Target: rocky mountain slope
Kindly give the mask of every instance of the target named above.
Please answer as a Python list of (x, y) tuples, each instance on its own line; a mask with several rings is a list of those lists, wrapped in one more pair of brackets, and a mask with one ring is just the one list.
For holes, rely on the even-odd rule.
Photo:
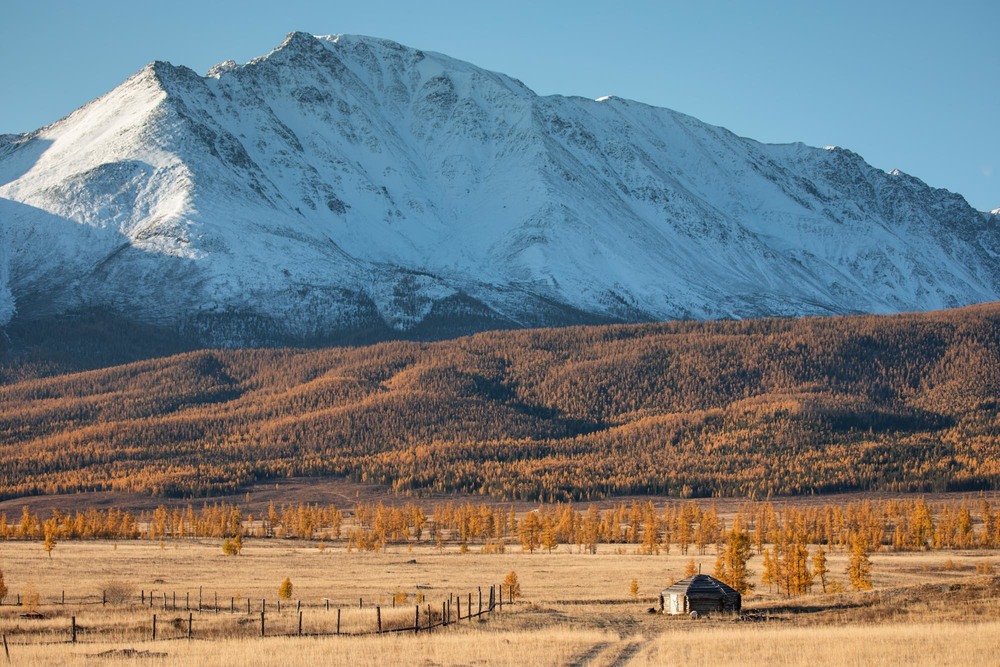
[(292, 34), (274, 52), (241, 66), (227, 61), (201, 76), (187, 68), (155, 61), (106, 95), (36, 133), (0, 136), (0, 322), (41, 322), (73, 313), (100, 312), (183, 334), (206, 344), (227, 345), (441, 335), (491, 328), (594, 322), (928, 310), (996, 300), (1000, 294), (1000, 231), (996, 217), (973, 210), (960, 195), (929, 187), (911, 175), (876, 170), (847, 149), (761, 144), (679, 113), (618, 98), (540, 97), (516, 80), (451, 58), (370, 37)]

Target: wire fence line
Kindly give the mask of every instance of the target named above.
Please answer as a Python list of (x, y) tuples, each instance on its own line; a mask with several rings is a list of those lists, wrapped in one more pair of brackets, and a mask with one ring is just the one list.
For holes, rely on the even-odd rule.
[[(353, 637), (406, 632), (418, 633), (487, 617), (515, 603), (514, 590), (501, 584), (477, 588), (476, 593), (452, 594), (435, 602), (402, 603), (397, 605), (394, 598), (390, 606), (358, 600), (358, 605), (332, 605), (330, 598), (323, 598), (320, 604), (261, 599), (258, 604), (236, 605), (236, 597), (230, 597), (228, 608), (218, 603), (218, 596), (213, 594), (211, 606), (200, 591), (195, 607), (189, 594), (185, 594), (183, 610), (173, 594), (141, 591), (139, 595), (122, 603), (110, 604), (105, 593), (99, 600), (90, 595), (68, 603), (65, 594), (55, 601), (33, 601), (28, 607), (19, 595), (13, 606), (22, 606), (26, 611), (19, 616), (26, 622), (49, 619), (37, 610), (41, 607), (88, 606), (99, 605), (129, 615), (128, 619), (102, 627), (84, 627), (78, 624), (76, 615), (70, 615), (68, 626), (32, 630), (19, 624), (15, 635), (2, 634), (5, 653), (9, 654), (8, 646), (52, 645), (82, 643), (114, 643), (128, 634), (131, 640), (170, 641), (233, 637)], [(187, 617), (164, 618), (164, 612), (187, 611)], [(17, 636), (32, 634), (39, 638), (24, 641)], [(137, 619), (148, 608), (150, 615)], [(235, 617), (235, 623), (227, 622), (226, 617)], [(352, 616), (346, 624), (345, 612)], [(402, 620), (404, 613), (408, 614), (408, 620)]]

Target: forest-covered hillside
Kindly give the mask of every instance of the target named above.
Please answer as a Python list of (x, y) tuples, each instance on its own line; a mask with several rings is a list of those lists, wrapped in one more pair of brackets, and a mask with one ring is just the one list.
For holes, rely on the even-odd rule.
[(1000, 488), (1000, 305), (915, 315), (670, 323), (493, 332), (437, 343), (394, 342), (354, 348), (200, 351), (77, 373), (30, 377), (43, 363), (4, 367), (7, 379), (0, 392), (0, 497), (88, 490), (117, 490), (163, 495), (201, 496), (233, 490), (252, 482), (290, 476), (342, 476), (386, 485), (399, 492), (457, 491), (507, 499), (583, 499), (628, 494), (757, 497), (856, 490), (922, 491)]

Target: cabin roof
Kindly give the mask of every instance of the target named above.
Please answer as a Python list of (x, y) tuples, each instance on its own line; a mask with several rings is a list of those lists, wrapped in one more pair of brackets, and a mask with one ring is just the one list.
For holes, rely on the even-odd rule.
[(702, 574), (697, 574), (680, 580), (662, 591), (663, 595), (680, 593), (690, 598), (739, 598), (741, 594), (723, 582), (711, 576)]

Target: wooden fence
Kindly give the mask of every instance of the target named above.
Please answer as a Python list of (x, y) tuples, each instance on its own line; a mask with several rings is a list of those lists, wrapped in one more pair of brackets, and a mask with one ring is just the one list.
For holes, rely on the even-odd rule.
[[(452, 594), (438, 601), (399, 605), (393, 600), (389, 607), (359, 598), (357, 606), (333, 605), (328, 597), (318, 604), (262, 599), (255, 604), (249, 599), (238, 604), (234, 596), (220, 602), (217, 592), (209, 599), (199, 590), (196, 600), (186, 591), (181, 598), (174, 592), (140, 590), (139, 595), (113, 607), (132, 614), (129, 625), (135, 626), (134, 616), (146, 608), (151, 612), (145, 636), (136, 638), (155, 641), (230, 636), (250, 636), (249, 626), (253, 626), (252, 634), (260, 637), (321, 636), (361, 636), (405, 632), (419, 633), (485, 617), (514, 603), (513, 591), (500, 585), (491, 585), (460, 595)], [(70, 643), (81, 643), (81, 634), (91, 635), (92, 627), (81, 633), (76, 616), (71, 615), (63, 639), (48, 639), (37, 641), (9, 641), (5, 633), (2, 637), (6, 654), (8, 646)], [(36, 608), (67, 605), (64, 591), (57, 601), (32, 606), (31, 610), (21, 614), (22, 619), (45, 618)], [(105, 591), (99, 599), (89, 596), (77, 601), (78, 606), (111, 605)], [(350, 629), (341, 625), (345, 610), (354, 614)], [(187, 611), (186, 616), (166, 618), (166, 612)], [(357, 610), (367, 611), (360, 623)], [(235, 621), (231, 626), (223, 619), (234, 616)], [(102, 642), (108, 639), (97, 637), (88, 641)], [(58, 635), (58, 631), (49, 630), (47, 637)], [(14, 604), (23, 605), (19, 593)], [(305, 629), (307, 619), (310, 627)]]

